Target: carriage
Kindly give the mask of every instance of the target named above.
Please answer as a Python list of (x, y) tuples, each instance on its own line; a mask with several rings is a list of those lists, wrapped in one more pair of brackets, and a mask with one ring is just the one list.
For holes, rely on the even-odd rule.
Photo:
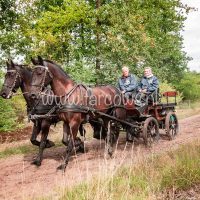
[[(148, 94), (146, 95), (146, 99), (142, 106), (137, 106), (133, 107), (133, 104), (128, 101), (125, 107), (127, 115), (127, 121), (132, 123), (126, 128), (127, 136), (127, 140), (134, 140), (131, 138), (128, 137), (142, 137), (146, 146), (151, 146), (154, 141), (158, 141), (159, 137), (160, 129), (164, 131), (168, 138), (171, 140), (178, 134), (179, 127), (178, 126), (178, 119), (175, 113), (175, 107), (177, 104), (176, 100), (177, 92), (173, 91), (164, 92), (161, 96), (156, 90), (154, 93)], [(164, 97), (166, 102), (165, 103), (161, 102), (161, 97)], [(140, 97), (140, 103), (142, 100)], [(137, 100), (137, 96), (135, 99)], [(170, 98), (174, 98), (173, 100)], [(134, 126), (130, 125), (133, 124)]]
[[(93, 112), (99, 114), (100, 116), (104, 116), (110, 119), (109, 130), (108, 129), (107, 139), (110, 140), (118, 138), (120, 130), (125, 130), (126, 134), (126, 140), (130, 142), (134, 142), (134, 138), (135, 139), (143, 138), (144, 143), (147, 147), (151, 147), (153, 143), (159, 140), (160, 136), (160, 130), (163, 131), (169, 140), (173, 140), (178, 133), (179, 129), (178, 119), (176, 114), (175, 107), (177, 104), (176, 98), (178, 93), (175, 91), (168, 91), (161, 94), (157, 91), (153, 93), (147, 94), (144, 100), (138, 92), (135, 98), (126, 99), (124, 103), (124, 108), (126, 115), (126, 119), (124, 120), (119, 119), (111, 115), (100, 112), (97, 110), (93, 110)], [(164, 103), (160, 101), (163, 96), (165, 100)], [(140, 105), (137, 105), (136, 101), (139, 101)], [(137, 99), (140, 95), (139, 100)]]

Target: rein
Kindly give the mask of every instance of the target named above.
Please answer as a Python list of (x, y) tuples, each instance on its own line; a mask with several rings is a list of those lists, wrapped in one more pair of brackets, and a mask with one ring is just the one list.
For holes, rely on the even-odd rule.
[(17, 96), (27, 94), (31, 93), (29, 92), (24, 92), (22, 93), (14, 94), (11, 96)]
[(88, 91), (88, 90), (87, 86), (86, 86), (82, 84), (78, 84), (74, 86), (70, 91), (65, 94), (61, 96), (47, 94), (43, 92), (39, 93), (42, 95), (52, 97), (57, 97), (62, 98), (67, 96), (67, 99), (66, 100), (70, 97), (77, 88), (81, 86), (84, 88), (85, 88), (86, 91)]

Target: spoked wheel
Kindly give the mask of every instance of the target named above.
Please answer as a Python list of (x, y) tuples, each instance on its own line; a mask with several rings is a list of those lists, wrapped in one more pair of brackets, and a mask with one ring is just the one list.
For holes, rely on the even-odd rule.
[(179, 130), (178, 119), (175, 113), (173, 112), (169, 112), (166, 117), (165, 122), (165, 127), (166, 133), (171, 141), (172, 140), (173, 140), (178, 133)]
[(143, 136), (144, 142), (147, 147), (151, 147), (153, 143), (158, 141), (159, 139), (159, 126), (157, 121), (154, 117), (150, 117), (146, 119), (144, 123), (143, 130)]

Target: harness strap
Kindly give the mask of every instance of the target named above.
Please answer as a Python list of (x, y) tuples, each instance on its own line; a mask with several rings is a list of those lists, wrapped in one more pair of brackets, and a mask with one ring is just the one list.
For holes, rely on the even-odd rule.
[(3, 84), (3, 86), (5, 86), (9, 88), (10, 88), (9, 95), (7, 96), (11, 96), (13, 92), (12, 91), (14, 88), (16, 84), (18, 76), (20, 80), (20, 83), (22, 79), (19, 72), (16, 70), (7, 70), (7, 74), (9, 72), (16, 72), (16, 74), (13, 84), (10, 86), (6, 84)]
[(41, 68), (46, 69), (44, 70), (48, 72), (50, 77), (53, 78), (53, 76), (51, 72), (49, 70), (45, 61), (44, 64), (45, 66), (40, 65), (36, 65), (35, 68)]

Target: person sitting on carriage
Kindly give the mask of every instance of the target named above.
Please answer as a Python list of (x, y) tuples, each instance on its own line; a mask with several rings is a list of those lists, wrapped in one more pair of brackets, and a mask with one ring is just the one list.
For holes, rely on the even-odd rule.
[(138, 89), (139, 95), (138, 93), (136, 98), (138, 101), (138, 95), (140, 99), (146, 100), (147, 97), (152, 97), (147, 99), (149, 100), (153, 100), (151, 99), (154, 98), (153, 101), (156, 101), (158, 95), (159, 83), (159, 82), (156, 76), (153, 75), (152, 70), (150, 67), (146, 67), (144, 71), (144, 75), (140, 81), (138, 85)]
[(126, 98), (131, 98), (135, 95), (137, 91), (137, 87), (138, 85), (136, 76), (130, 73), (129, 72), (129, 68), (125, 66), (123, 66), (122, 69), (122, 77), (119, 78), (118, 82), (118, 86), (119, 88)]

